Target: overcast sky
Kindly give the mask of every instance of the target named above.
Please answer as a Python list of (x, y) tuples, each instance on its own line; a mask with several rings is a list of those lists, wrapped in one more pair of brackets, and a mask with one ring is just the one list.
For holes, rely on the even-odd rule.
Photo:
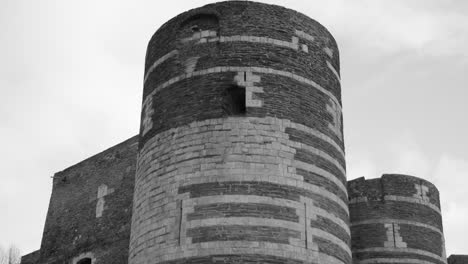
[[(51, 175), (138, 133), (145, 51), (149, 38), (165, 21), (184, 11), (213, 1), (190, 0), (150, 1), (84, 0), (76, 1), (60, 0), (0, 0), (0, 147), (0, 247), (15, 243), (25, 254), (39, 248), (51, 191)], [(425, 178), (435, 183), (441, 193), (442, 206), (447, 253), (468, 254), (466, 238), (468, 231), (468, 122), (466, 116), (468, 112), (468, 1), (436, 0), (378, 0), (358, 1), (338, 0), (304, 1), (261, 1), (278, 4), (297, 10), (317, 20), (329, 29), (340, 47), (344, 122), (348, 175), (349, 179), (360, 177), (375, 178), (384, 173), (403, 173)]]

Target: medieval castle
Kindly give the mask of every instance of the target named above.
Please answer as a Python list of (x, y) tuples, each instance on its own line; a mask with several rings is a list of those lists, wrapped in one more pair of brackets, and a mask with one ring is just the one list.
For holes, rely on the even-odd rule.
[[(380, 178), (368, 180), (361, 178), (347, 182), (342, 122), (339, 53), (334, 37), (319, 23), (298, 12), (277, 6), (244, 1), (230, 1), (212, 4), (183, 13), (164, 24), (149, 41), (146, 58), (140, 134), (54, 175), (52, 193), (40, 249), (23, 257), (22, 264), (155, 264), (210, 263), (317, 264), (386, 263), (447, 264), (438, 189), (424, 179), (403, 175), (384, 175)], [(447, 263), (468, 263), (465, 256), (452, 256)]]

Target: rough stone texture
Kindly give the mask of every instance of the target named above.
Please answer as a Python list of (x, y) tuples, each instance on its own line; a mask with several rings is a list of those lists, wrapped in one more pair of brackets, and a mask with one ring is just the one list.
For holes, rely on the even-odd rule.
[(351, 263), (349, 220), (342, 124), (338, 50), (332, 35), (317, 22), (295, 11), (277, 6), (245, 1), (228, 1), (209, 5), (183, 13), (164, 24), (150, 40), (147, 52), (141, 121), (138, 167), (136, 176), (129, 263), (176, 261), (190, 257), (194, 259), (206, 255), (221, 255), (227, 251), (241, 255), (268, 255), (280, 262), (284, 258), (295, 261), (338, 263)]
[[(22, 264), (76, 264), (80, 259), (89, 258), (92, 264), (201, 263), (327, 264), (376, 263), (446, 263), (439, 194), (435, 186), (425, 180), (404, 175), (387, 175), (373, 180), (357, 179), (347, 183), (342, 123), (339, 53), (332, 35), (317, 22), (290, 9), (247, 1), (228, 1), (209, 5), (186, 12), (170, 20), (157, 31), (149, 42), (146, 58), (140, 131), (139, 135), (56, 174), (42, 241), (41, 249), (22, 257)], [(466, 263), (466, 256), (451, 256), (448, 263)]]
[[(80, 255), (91, 254), (97, 263), (127, 263), (130, 231), (130, 224), (132, 208), (132, 201), (138, 137), (136, 136), (123, 142), (54, 175), (53, 188), (43, 235), (42, 243), (39, 255), (34, 263), (70, 263)], [(99, 195), (105, 199), (100, 216), (96, 217), (96, 209), (99, 203)], [(97, 191), (104, 185), (114, 190), (105, 196)], [(29, 255), (21, 263), (27, 263)]]
[(21, 257), (21, 264), (34, 264), (38, 263), (38, 261), (40, 256), (40, 252), (41, 251), (37, 250), (33, 252), (32, 252)]
[(384, 175), (380, 178), (368, 180), (361, 178), (348, 182), (348, 192), (350, 199), (349, 209), (350, 209), (352, 248), (355, 263), (374, 261), (378, 263), (385, 262), (394, 263), (400, 261), (404, 263), (412, 262), (417, 263), (424, 260), (429, 263), (446, 263), (444, 239), (440, 211), (439, 192), (432, 183), (422, 179), (405, 175)]
[(468, 264), (468, 255), (450, 255), (448, 259), (448, 264)]

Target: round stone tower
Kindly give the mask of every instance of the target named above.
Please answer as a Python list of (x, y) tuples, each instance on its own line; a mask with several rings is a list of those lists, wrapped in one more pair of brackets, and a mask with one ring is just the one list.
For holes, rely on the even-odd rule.
[(405, 175), (391, 175), (385, 174), (381, 178), (367, 180), (360, 178), (348, 182), (348, 189), (350, 201), (350, 210), (352, 241), (352, 247), (354, 263), (430, 263), (439, 264), (446, 263), (444, 239), (440, 207), (439, 192), (433, 184), (423, 179)]
[(157, 31), (150, 41), (147, 49), (138, 161), (135, 189), (129, 263), (351, 263), (349, 219), (345, 171), (338, 50), (335, 40), (322, 25), (302, 14), (282, 7), (245, 1), (228, 1), (209, 5), (186, 12), (170, 20)]

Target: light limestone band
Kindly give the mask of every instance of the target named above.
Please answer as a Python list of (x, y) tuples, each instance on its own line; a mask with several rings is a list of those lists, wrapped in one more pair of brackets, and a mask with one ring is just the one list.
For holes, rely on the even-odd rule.
[[(296, 209), (296, 214), (300, 217), (304, 217), (304, 202), (295, 201), (278, 198), (274, 198), (265, 196), (245, 195), (217, 195), (215, 196), (205, 196), (194, 198), (192, 198), (186, 202), (184, 202), (184, 205), (189, 206), (206, 205), (216, 203), (257, 203), (270, 205), (277, 206), (285, 206), (290, 207)], [(316, 216), (320, 216), (329, 220), (342, 227), (345, 232), (349, 235), (351, 235), (347, 223), (333, 215), (322, 209), (313, 206), (313, 213), (309, 212), (307, 213), (313, 215), (310, 217)]]
[(272, 74), (290, 78), (305, 84), (313, 87), (329, 97), (336, 105), (341, 112), (342, 109), (338, 99), (329, 91), (324, 88), (315, 82), (309, 79), (293, 73), (285, 71), (270, 68), (258, 67), (250, 67), (228, 66), (217, 66), (219, 67), (214, 67), (182, 74), (172, 78), (154, 88), (152, 92), (146, 96), (142, 107), (144, 108), (147, 102), (148, 97), (152, 96), (159, 91), (173, 84), (186, 79), (190, 78), (194, 76), (199, 76), (216, 73), (227, 72), (241, 72), (243, 71), (248, 72), (268, 74)]
[(215, 242), (208, 242), (197, 244), (191, 247), (169, 247), (164, 250), (165, 254), (159, 257), (150, 258), (151, 260), (156, 262), (172, 260), (181, 258), (200, 257), (214, 255), (235, 254), (240, 255), (257, 254), (281, 257), (289, 259), (303, 261), (306, 263), (344, 264), (344, 262), (336, 258), (317, 251), (310, 250), (303, 248), (298, 248), (290, 245), (278, 244), (266, 242), (236, 241), (217, 241)]
[[(310, 128), (285, 120), (273, 118), (243, 118), (230, 117), (193, 122), (186, 125), (164, 131), (156, 135), (145, 144), (139, 154), (137, 172), (134, 215), (133, 222), (139, 227), (132, 230), (131, 255), (147, 248), (154, 258), (163, 254), (172, 247), (198, 248), (210, 245), (211, 242), (190, 244), (184, 234), (191, 221), (181, 220), (180, 231), (177, 222), (182, 209), (182, 217), (186, 217), (190, 207), (194, 206), (191, 201), (200, 201), (205, 198), (190, 198), (188, 193), (178, 194), (178, 189), (182, 186), (191, 184), (232, 181), (262, 181), (300, 188), (335, 202), (344, 212), (348, 213), (347, 203), (334, 194), (322, 188), (304, 182), (303, 176), (297, 175), (293, 169), (297, 164), (293, 163), (297, 142), (290, 140), (285, 128), (291, 127), (309, 133), (313, 133), (328, 142), (334, 142), (331, 138)], [(298, 208), (306, 204), (309, 218), (321, 215), (342, 227), (349, 235), (349, 228), (345, 222), (327, 211), (314, 206), (314, 201), (306, 197), (302, 197), (300, 202), (291, 201), (290, 204), (296, 204)], [(313, 236), (322, 237), (333, 242), (349, 252), (349, 247), (332, 235), (308, 226), (307, 233), (307, 240), (310, 246), (309, 250), (313, 252)], [(342, 191), (346, 193), (346, 188), (335, 176), (314, 170), (324, 177), (336, 183)], [(245, 200), (258, 202), (262, 201), (279, 202), (280, 199), (252, 195)], [(285, 245), (296, 252), (300, 250), (299, 246)], [(258, 254), (266, 244), (260, 241)], [(342, 263), (332, 257), (328, 263)], [(338, 151), (343, 152), (336, 143), (332, 144)], [(179, 209), (177, 200), (183, 202)], [(179, 258), (183, 252), (179, 252), (175, 258)], [(248, 157), (242, 153), (253, 154)], [(162, 162), (169, 162), (161, 167)], [(322, 259), (331, 258), (324, 255)], [(275, 245), (278, 243), (271, 243), (267, 245)], [(219, 250), (213, 252), (220, 254)], [(207, 155), (212, 157), (203, 158)]]
[(371, 258), (363, 260), (353, 262), (356, 264), (365, 264), (384, 263), (389, 263), (408, 264), (434, 264), (434, 262), (432, 262), (424, 260), (408, 258)]
[(367, 248), (363, 249), (353, 250), (353, 253), (375, 252), (388, 252), (407, 253), (411, 253), (425, 256), (433, 258), (438, 260), (444, 263), (447, 263), (446, 259), (438, 255), (424, 250), (409, 248), (400, 248), (380, 247), (376, 247), (372, 248)]
[[(234, 197), (229, 196), (213, 196), (196, 198), (192, 199), (188, 198), (184, 203), (184, 210), (185, 214), (189, 214), (193, 212), (196, 205), (219, 203), (256, 203), (269, 204), (283, 206), (288, 206), (295, 209), (300, 222), (294, 222), (276, 219), (269, 219), (254, 217), (231, 217), (227, 218), (223, 217), (199, 219), (195, 220), (190, 220), (185, 219), (186, 224), (186, 228), (191, 228), (195, 227), (219, 225), (252, 225), (278, 227), (286, 228), (301, 232), (301, 239), (290, 239), (290, 243), (297, 246), (304, 247), (305, 236), (304, 227), (307, 226), (307, 235), (312, 235), (308, 238), (309, 245), (313, 245), (313, 237), (320, 237), (326, 239), (339, 246), (351, 256), (351, 252), (347, 244), (337, 237), (331, 234), (325, 232), (319, 229), (310, 227), (310, 219), (316, 219), (317, 215), (328, 218), (329, 220), (334, 221), (334, 217), (330, 217), (330, 213), (323, 213), (324, 210), (318, 211), (313, 204), (313, 200), (306, 198), (301, 198), (301, 203), (279, 199), (267, 197), (263, 197), (248, 195), (234, 195)], [(349, 234), (348, 225), (341, 220), (340, 222), (343, 229)], [(304, 207), (306, 203), (309, 209), (306, 211)], [(303, 219), (307, 219), (306, 223)]]
[[(215, 31), (209, 30), (199, 32), (194, 32), (192, 36), (185, 38), (180, 41), (182, 43), (188, 43), (194, 41), (198, 41), (193, 44), (202, 44), (216, 42), (245, 42), (265, 44), (273, 45), (298, 51), (300, 46), (302, 52), (308, 53), (309, 49), (307, 44), (299, 44), (299, 38), (312, 42), (315, 42), (315, 37), (300, 30), (295, 31), (296, 36), (291, 36), (291, 42), (272, 38), (247, 35), (217, 36), (219, 34)], [(145, 75), (144, 82), (145, 82), (154, 69), (159, 65), (170, 57), (177, 54), (178, 50), (173, 50), (160, 58), (154, 62)], [(339, 82), (342, 82), (337, 71), (328, 60), (326, 62), (327, 66), (332, 72)], [(333, 50), (326, 46), (323, 51), (331, 58), (333, 57)]]
[[(140, 152), (139, 165), (137, 169), (138, 173), (141, 168), (141, 163), (148, 163), (148, 160), (144, 159), (144, 155), (151, 157), (148, 152), (157, 153), (164, 149), (164, 153), (171, 153), (175, 155), (172, 159), (172, 163), (177, 163), (178, 168), (189, 167), (193, 164), (204, 163), (205, 177), (212, 170), (216, 171), (215, 175), (220, 178), (219, 169), (227, 169), (226, 175), (246, 173), (246, 169), (255, 170), (254, 174), (277, 171), (272, 175), (273, 179), (278, 172), (282, 179), (276, 179), (281, 183), (287, 183), (288, 180), (292, 181), (290, 185), (295, 186), (299, 185), (308, 187), (307, 183), (303, 183), (303, 176), (297, 175), (295, 171), (296, 167), (320, 174), (337, 185), (343, 192), (347, 193), (346, 186), (334, 175), (311, 164), (294, 160), (295, 147), (305, 145), (289, 140), (289, 135), (285, 132), (286, 126), (302, 128), (289, 121), (283, 123), (280, 119), (272, 118), (232, 118), (228, 119), (214, 119), (196, 122), (183, 127), (175, 128), (158, 134), (147, 142)], [(201, 127), (211, 124), (215, 125), (222, 124), (224, 129), (231, 128), (233, 134), (237, 134), (246, 129), (263, 130), (262, 135), (252, 131), (257, 136), (251, 137), (251, 142), (246, 142), (238, 145), (239, 151), (234, 150), (226, 156), (223, 149), (224, 140), (210, 143), (210, 148), (206, 150), (206, 143), (202, 143), (202, 138), (222, 136), (229, 132), (209, 131), (201, 131), (196, 133)], [(170, 144), (170, 146), (159, 143), (159, 139), (176, 132), (181, 137), (188, 136), (192, 139), (184, 145), (178, 145)], [(160, 155), (149, 163), (149, 171), (152, 167), (155, 172), (162, 169), (172, 171), (176, 164), (165, 168), (159, 168), (158, 162), (165, 157)], [(226, 164), (220, 167), (209, 167), (212, 163), (217, 161), (216, 158), (204, 158), (203, 155), (224, 155), (224, 160)], [(264, 151), (251, 144), (264, 142), (264, 138), (269, 140), (276, 139)], [(173, 176), (180, 177), (178, 181), (197, 176), (196, 174), (186, 174), (179, 170)], [(316, 151), (318, 155), (334, 164), (339, 164), (338, 161), (321, 151)], [(250, 158), (244, 155), (242, 148), (249, 150)], [(183, 150), (187, 155), (179, 155)], [(322, 138), (327, 138), (322, 133)], [(191, 160), (184, 161), (187, 157)], [(236, 144), (232, 145), (236, 149)], [(196, 151), (201, 153), (197, 155)], [(252, 147), (248, 147), (249, 143)], [(345, 208), (349, 207), (345, 204)]]
[[(438, 213), (438, 214), (442, 214), (439, 208), (435, 205), (427, 201), (422, 198), (418, 198), (402, 196), (390, 195), (385, 195), (382, 200), (391, 201), (396, 201), (412, 203), (419, 204), (426, 206), (432, 209)], [(369, 202), (368, 201), (367, 197), (356, 197), (358, 198), (354, 198), (349, 201), (349, 204), (365, 203)]]
[[(260, 226), (279, 227), (301, 232), (301, 238), (290, 238), (289, 241), (290, 245), (305, 248), (304, 241), (304, 222), (303, 220), (297, 223), (283, 220), (252, 217), (230, 217), (228, 218), (215, 218), (195, 220), (187, 221), (186, 228), (191, 228), (215, 226), (243, 225), (244, 226)], [(315, 228), (308, 228), (308, 234), (311, 233), (312, 237), (312, 243), (314, 237), (317, 237), (325, 239), (337, 245), (351, 257), (351, 251), (347, 244), (338, 238), (322, 230)], [(187, 244), (191, 244), (191, 238), (187, 238)]]
[(438, 228), (433, 226), (418, 222), (414, 221), (410, 221), (397, 219), (371, 219), (373, 220), (368, 220), (351, 223), (351, 227), (355, 226), (371, 224), (384, 224), (389, 223), (404, 224), (416, 226), (426, 228), (436, 232), (443, 236), (443, 235), (442, 231)]
[(335, 76), (340, 83), (341, 81), (341, 79), (338, 73), (331, 63), (328, 61), (326, 61), (327, 66), (332, 72)]
[(171, 57), (177, 55), (178, 53), (178, 51), (176, 50), (172, 50), (172, 51), (166, 54), (160, 58), (155, 61), (147, 71), (147, 72), (144, 77), (144, 82), (145, 84), (149, 76), (155, 68)]

